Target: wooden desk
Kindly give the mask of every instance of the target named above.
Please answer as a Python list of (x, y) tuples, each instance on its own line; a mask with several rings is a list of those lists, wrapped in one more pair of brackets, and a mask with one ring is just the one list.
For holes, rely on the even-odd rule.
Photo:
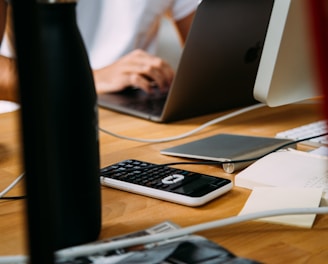
[[(328, 215), (321, 215), (316, 217), (314, 226), (311, 230), (260, 222), (248, 222), (207, 231), (200, 234), (228, 249), (237, 255), (268, 263), (327, 263), (328, 257)], [(182, 226), (187, 226), (203, 222), (237, 215), (248, 198), (250, 191), (242, 188), (235, 187), (227, 194), (199, 208), (192, 208), (108, 188), (102, 186), (102, 224), (101, 239), (145, 228), (166, 220), (170, 220)], [(276, 132), (318, 120), (323, 118), (320, 113), (321, 109), (317, 104), (297, 104), (289, 106), (271, 109), (264, 107), (212, 126), (190, 137), (172, 142), (150, 144), (118, 139), (100, 132), (100, 140), (101, 166), (103, 166), (129, 158), (134, 158), (157, 163), (165, 163), (184, 159), (161, 155), (159, 151), (164, 148), (191, 141), (219, 133), (236, 133), (248, 135), (269, 136), (274, 136)], [(101, 127), (127, 136), (147, 138), (159, 138), (177, 135), (189, 131), (203, 123), (225, 113), (214, 114), (169, 124), (158, 124), (109, 111), (100, 109), (99, 114)], [(19, 136), (20, 130), (18, 124), (19, 111), (0, 115), (0, 190), (2, 190), (18, 176), (23, 170), (21, 166)], [(8, 201), (0, 200), (0, 255), (27, 254), (25, 236), (24, 211), (24, 200)], [(188, 165), (181, 168), (233, 179), (233, 175), (227, 174), (220, 168), (213, 166)], [(25, 194), (22, 182), (7, 195), (16, 195)]]

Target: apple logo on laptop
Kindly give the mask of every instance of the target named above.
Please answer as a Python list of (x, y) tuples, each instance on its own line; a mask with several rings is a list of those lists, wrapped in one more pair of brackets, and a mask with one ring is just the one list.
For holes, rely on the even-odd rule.
[(262, 49), (261, 45), (259, 40), (255, 45), (249, 48), (246, 52), (244, 58), (245, 63), (251, 63), (255, 61), (259, 56)]

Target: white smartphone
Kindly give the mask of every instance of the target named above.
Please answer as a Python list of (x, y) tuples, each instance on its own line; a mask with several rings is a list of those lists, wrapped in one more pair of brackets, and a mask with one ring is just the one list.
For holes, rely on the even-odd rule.
[(155, 164), (147, 162), (130, 159), (105, 167), (100, 170), (100, 177), (102, 185), (130, 192), (139, 194), (180, 204), (193, 207), (202, 205), (222, 195), (232, 189), (233, 184), (231, 180), (227, 179), (203, 174)]

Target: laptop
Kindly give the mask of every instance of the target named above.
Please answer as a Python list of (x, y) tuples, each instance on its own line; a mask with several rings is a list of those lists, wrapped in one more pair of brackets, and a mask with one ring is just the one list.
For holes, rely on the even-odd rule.
[(175, 77), (167, 94), (156, 93), (149, 95), (139, 89), (129, 88), (122, 92), (102, 94), (97, 97), (99, 106), (156, 122), (166, 123), (235, 108), (256, 104), (253, 94), (253, 89), (273, 4), (273, 0), (203, 0), (198, 7), (179, 62)]

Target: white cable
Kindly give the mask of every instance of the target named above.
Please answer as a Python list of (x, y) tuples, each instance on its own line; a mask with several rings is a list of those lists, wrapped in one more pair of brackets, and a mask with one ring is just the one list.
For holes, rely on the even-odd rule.
[[(56, 261), (71, 260), (77, 257), (88, 256), (105, 253), (112, 250), (121, 249), (137, 245), (145, 245), (156, 242), (171, 239), (214, 228), (216, 228), (262, 218), (283, 215), (312, 214), (328, 214), (328, 207), (322, 207), (320, 208), (295, 208), (271, 210), (267, 211), (252, 213), (244, 215), (235, 216), (223, 219), (208, 222), (187, 227), (168, 232), (140, 237), (124, 239), (100, 244), (93, 244), (82, 245), (60, 250), (56, 252), (55, 251)], [(7, 256), (3, 257), (0, 257), (0, 264), (27, 264), (28, 257), (24, 256)]]
[(147, 143), (159, 143), (177, 140), (181, 139), (196, 133), (205, 128), (214, 124), (221, 122), (225, 120), (255, 109), (265, 106), (265, 104), (260, 103), (247, 107), (241, 109), (228, 114), (221, 117), (216, 118), (205, 123), (197, 128), (185, 133), (181, 134), (177, 136), (170, 137), (157, 139), (149, 139), (135, 138), (117, 134), (115, 133), (99, 127), (99, 131), (103, 132), (112, 136), (122, 139), (140, 142)]
[(28, 262), (28, 257), (26, 256), (20, 255), (16, 255), (18, 256), (1, 256), (0, 259), (0, 264), (27, 264)]
[(61, 250), (56, 252), (56, 257), (60, 260), (72, 259), (79, 256), (89, 256), (98, 253), (103, 253), (114, 250), (126, 248), (131, 246), (148, 244), (151, 243), (187, 235), (209, 229), (216, 228), (251, 220), (267, 217), (280, 215), (301, 214), (328, 214), (328, 207), (322, 207), (320, 208), (300, 208), (282, 209), (260, 212), (244, 215), (236, 216), (219, 220), (204, 223), (168, 232), (146, 236), (115, 241), (102, 244), (92, 245), (93, 244), (79, 246)]
[(24, 175), (24, 173), (23, 173), (15, 179), (9, 186), (0, 193), (0, 198), (2, 197), (8, 192), (22, 179)]
[[(147, 244), (191, 234), (197, 232), (203, 231), (208, 229), (215, 228), (261, 218), (280, 215), (299, 214), (328, 214), (328, 207), (323, 207), (321, 208), (299, 208), (283, 209), (260, 212), (213, 221), (195, 225), (169, 232), (151, 235), (142, 237), (132, 238), (102, 244), (92, 245), (93, 244), (77, 246), (55, 252), (55, 255), (58, 260), (72, 259), (76, 257), (85, 256), (95, 254), (142, 244)], [(255, 104), (257, 105), (250, 106), (207, 122), (195, 129), (177, 136), (159, 139), (143, 139), (124, 136), (99, 128), (99, 130), (107, 134), (123, 139), (147, 143), (158, 143), (176, 140), (184, 138), (198, 132), (207, 127), (252, 110), (265, 106), (264, 104)], [(0, 264), (28, 264), (28, 256), (18, 255), (16, 256), (0, 256)], [(1, 197), (10, 190), (21, 180), (25, 173), (23, 173), (11, 184), (6, 189), (0, 193), (0, 197)]]

